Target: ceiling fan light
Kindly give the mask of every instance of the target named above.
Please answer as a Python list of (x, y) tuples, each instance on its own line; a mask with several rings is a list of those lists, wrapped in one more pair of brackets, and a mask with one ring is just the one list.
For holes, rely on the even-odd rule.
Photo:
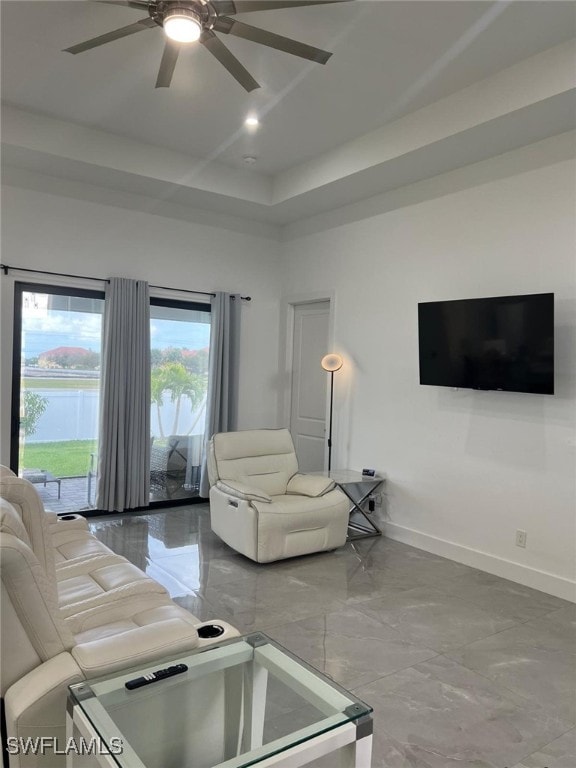
[(192, 10), (181, 8), (175, 8), (166, 12), (163, 22), (163, 28), (167, 37), (174, 41), (184, 43), (197, 41), (200, 37), (202, 31), (202, 27), (200, 17)]

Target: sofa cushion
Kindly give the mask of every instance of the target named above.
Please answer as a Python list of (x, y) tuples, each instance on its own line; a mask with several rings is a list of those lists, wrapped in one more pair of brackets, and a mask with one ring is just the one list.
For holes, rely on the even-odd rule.
[(66, 528), (64, 523), (61, 529), (59, 528), (51, 533), (52, 539), (52, 545), (55, 561), (58, 567), (70, 561), (103, 555), (110, 554), (111, 550), (92, 534), (87, 531), (76, 528)]
[(112, 553), (73, 563), (57, 569), (58, 596), (60, 608), (63, 615), (68, 616), (102, 603), (109, 603), (129, 594), (134, 595), (142, 593), (157, 593), (167, 596), (165, 588), (149, 577), (133, 564), (122, 557)]

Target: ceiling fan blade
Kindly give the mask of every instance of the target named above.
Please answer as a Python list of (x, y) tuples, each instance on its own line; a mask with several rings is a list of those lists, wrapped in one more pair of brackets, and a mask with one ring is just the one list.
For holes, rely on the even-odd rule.
[(147, 29), (156, 27), (158, 25), (152, 19), (148, 17), (137, 22), (120, 28), (78, 44), (63, 50), (73, 54), (77, 54), (99, 46), (130, 35)]
[(214, 29), (225, 34), (229, 34), (261, 44), (297, 56), (316, 62), (325, 64), (333, 54), (292, 39), (225, 17), (219, 17), (214, 24)]
[(169, 87), (171, 83), (172, 77), (180, 50), (180, 45), (173, 41), (167, 39), (164, 49), (155, 87)]
[(251, 91), (260, 87), (260, 86), (240, 62), (213, 32), (205, 30), (200, 37), (200, 41), (218, 60), (228, 71), (247, 91)]
[(125, 6), (136, 9), (140, 10), (147, 9), (151, 6), (155, 6), (157, 4), (154, 2), (149, 2), (146, 0), (97, 0), (95, 1), (104, 4), (110, 4), (120, 6)]
[(320, 5), (343, 2), (349, 2), (352, 0), (233, 0), (213, 0), (211, 4), (219, 14), (231, 15), (268, 10), (276, 10), (297, 7), (316, 5)]

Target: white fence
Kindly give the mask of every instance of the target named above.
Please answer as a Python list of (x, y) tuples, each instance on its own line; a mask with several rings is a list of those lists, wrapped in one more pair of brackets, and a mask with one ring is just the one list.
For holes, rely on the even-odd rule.
[[(34, 434), (25, 437), (27, 444), (58, 441), (98, 439), (99, 390), (73, 390), (35, 389), (33, 391), (48, 400), (46, 409), (38, 421)], [(160, 412), (165, 435), (176, 434), (187, 434), (194, 423), (192, 434), (203, 434), (205, 423), (203, 411), (205, 404), (201, 405), (196, 411), (192, 411), (190, 399), (183, 395), (181, 400), (179, 417), (175, 429), (173, 429), (176, 410), (176, 404), (171, 402), (168, 392)], [(160, 435), (156, 404), (151, 405), (151, 434), (157, 437)]]

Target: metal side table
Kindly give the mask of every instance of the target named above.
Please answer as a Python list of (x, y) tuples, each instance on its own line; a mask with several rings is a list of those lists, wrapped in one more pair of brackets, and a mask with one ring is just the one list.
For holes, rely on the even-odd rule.
[(331, 478), (339, 489), (345, 494), (351, 503), (349, 512), (348, 535), (348, 540), (379, 536), (383, 533), (370, 516), (370, 512), (366, 508), (366, 503), (370, 495), (378, 492), (386, 479), (380, 476), (368, 477), (357, 471), (345, 469), (343, 470), (332, 470), (328, 472), (312, 473)]

